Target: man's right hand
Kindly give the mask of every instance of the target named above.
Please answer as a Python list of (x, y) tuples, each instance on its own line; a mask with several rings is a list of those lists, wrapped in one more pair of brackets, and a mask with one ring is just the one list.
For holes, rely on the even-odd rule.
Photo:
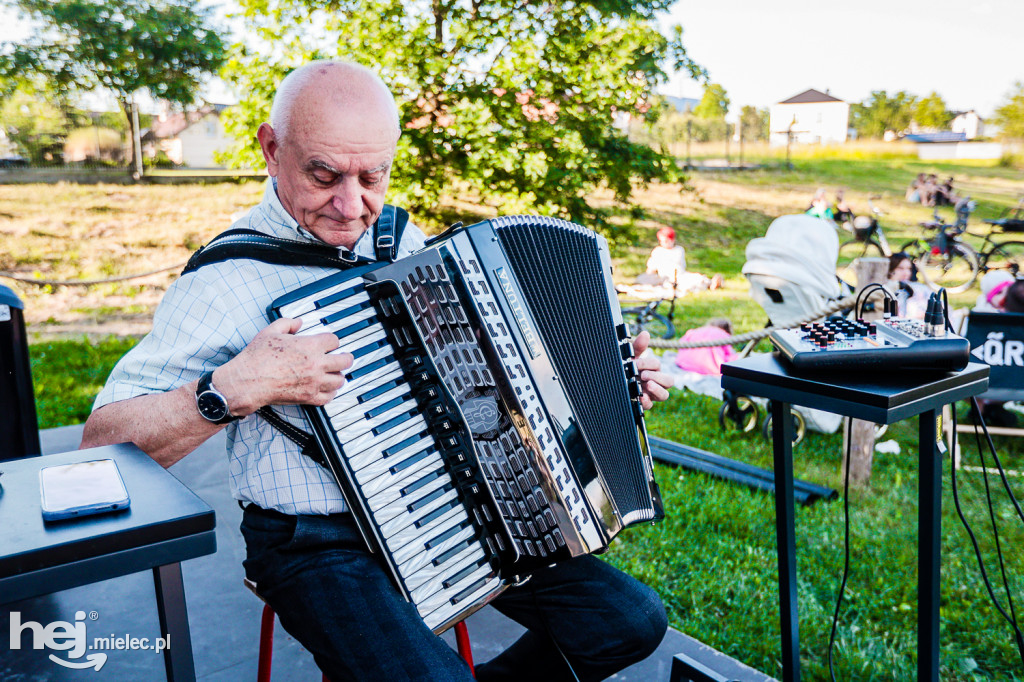
[(295, 319), (283, 318), (275, 321), (259, 332), (241, 353), (214, 371), (213, 385), (227, 398), (231, 415), (245, 417), (265, 405), (286, 404), (324, 405), (331, 400), (344, 383), (343, 372), (353, 365), (353, 356), (349, 353), (337, 353), (339, 340), (331, 333), (297, 336), (302, 321)]

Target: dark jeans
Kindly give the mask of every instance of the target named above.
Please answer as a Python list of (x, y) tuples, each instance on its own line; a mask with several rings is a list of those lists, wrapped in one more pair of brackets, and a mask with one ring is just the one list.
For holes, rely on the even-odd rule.
[[(432, 634), (411, 604), (405, 601), (391, 583), (385, 569), (367, 549), (350, 515), (290, 516), (249, 505), (240, 526), (247, 545), (246, 573), (279, 617), (284, 628), (312, 653), (319, 668), (334, 682), (345, 680), (472, 680), (466, 663), (441, 639)], [(501, 680), (534, 682), (573, 679), (572, 672), (582, 681), (603, 679), (651, 654), (661, 641), (668, 625), (661, 599), (650, 588), (592, 556), (584, 556), (538, 571), (526, 584), (508, 589), (491, 604), (500, 612), (525, 627), (529, 631), (496, 658), (477, 667), (477, 679), (486, 682)], [(571, 661), (572, 673), (559, 651)]]

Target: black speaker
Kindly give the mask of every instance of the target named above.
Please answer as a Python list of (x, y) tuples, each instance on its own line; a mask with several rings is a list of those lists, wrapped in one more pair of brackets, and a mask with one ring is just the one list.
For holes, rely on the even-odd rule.
[(34, 455), (39, 455), (41, 451), (23, 312), (23, 304), (11, 289), (0, 285), (0, 461)]

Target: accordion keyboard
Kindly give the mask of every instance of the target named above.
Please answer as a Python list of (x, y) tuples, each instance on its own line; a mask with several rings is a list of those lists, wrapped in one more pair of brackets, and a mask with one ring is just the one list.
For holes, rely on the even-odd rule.
[(429, 386), (420, 391), (419, 402), (405, 375), (417, 365), (417, 356), (397, 353), (361, 282), (349, 281), (281, 311), (283, 315), (303, 319), (299, 334), (335, 333), (340, 346), (334, 353), (351, 353), (355, 358), (342, 388), (322, 412), (342, 441), (347, 467), (361, 490), (362, 501), (379, 530), (378, 541), (384, 544), (406, 593), (430, 628), (439, 627), (463, 609), (463, 602), (477, 601), (500, 588), (500, 581), (484, 548), (476, 539), (480, 533), (469, 515), (482, 517), (490, 512), (465, 505), (456, 478), (466, 469), (452, 468), (442, 455), (436, 432), (445, 430), (442, 424), (429, 425), (421, 406), (423, 399), (434, 397)]

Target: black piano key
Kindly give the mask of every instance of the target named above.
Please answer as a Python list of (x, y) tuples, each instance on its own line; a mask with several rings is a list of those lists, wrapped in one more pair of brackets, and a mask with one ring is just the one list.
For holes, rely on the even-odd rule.
[(476, 571), (481, 566), (486, 562), (482, 559), (472, 563), (450, 576), (442, 582), (443, 588), (447, 589), (453, 586)]
[(453, 526), (439, 535), (427, 541), (424, 545), (425, 549), (430, 549), (439, 545), (449, 538), (453, 537), (466, 528), (469, 524), (468, 520), (459, 523)]
[(364, 290), (364, 285), (360, 282), (354, 284), (350, 287), (334, 293), (327, 296), (314, 302), (315, 308), (319, 309), (348, 298), (361, 292)]
[(332, 325), (351, 315), (352, 315), (373, 306), (370, 301), (364, 301), (360, 303), (346, 308), (321, 318), (320, 322), (324, 325)]
[(388, 345), (387, 339), (379, 339), (351, 352), (354, 359), (361, 357)]
[(474, 583), (451, 598), (450, 601), (453, 606), (457, 604), (466, 598), (472, 595), (484, 585), (485, 585), (489, 577), (484, 577)]
[(473, 538), (467, 538), (451, 548), (436, 557), (432, 561), (433, 565), (438, 566), (451, 558), (468, 547), (473, 543)]
[(393, 361), (385, 357), (374, 362), (355, 369), (345, 376), (346, 380), (350, 382), (383, 367)]
[(390, 473), (394, 474), (399, 472), (426, 458), (434, 453), (434, 449), (431, 447), (418, 454), (408, 458), (397, 464), (389, 469)]
[(362, 329), (378, 323), (374, 318), (370, 317), (343, 328), (334, 331), (334, 334), (337, 338), (342, 339)]
[(407, 506), (408, 512), (414, 512), (426, 506), (431, 502), (443, 496), (454, 487), (449, 483), (442, 486)]
[(382, 451), (382, 456), (387, 457), (391, 456), (401, 451), (419, 441), (426, 435), (427, 431), (421, 431), (421, 432), (403, 440), (388, 448)]
[(416, 415), (416, 410), (410, 410), (395, 417), (370, 430), (373, 434), (378, 436), (407, 421)]
[(406, 486), (400, 489), (400, 495), (405, 496), (423, 487), (432, 481), (446, 474), (442, 469), (439, 469), (431, 472)]
[(410, 394), (406, 393), (405, 394), (388, 401), (366, 412), (365, 414), (367, 419), (373, 419), (398, 406), (409, 401)]
[(460, 503), (456, 500), (452, 500), (413, 523), (415, 527), (420, 528), (427, 526), (436, 519), (442, 516), (450, 510), (460, 506)]
[(403, 383), (400, 379), (394, 379), (367, 391), (358, 397), (358, 402), (363, 403), (367, 402), (380, 395), (381, 395)]

